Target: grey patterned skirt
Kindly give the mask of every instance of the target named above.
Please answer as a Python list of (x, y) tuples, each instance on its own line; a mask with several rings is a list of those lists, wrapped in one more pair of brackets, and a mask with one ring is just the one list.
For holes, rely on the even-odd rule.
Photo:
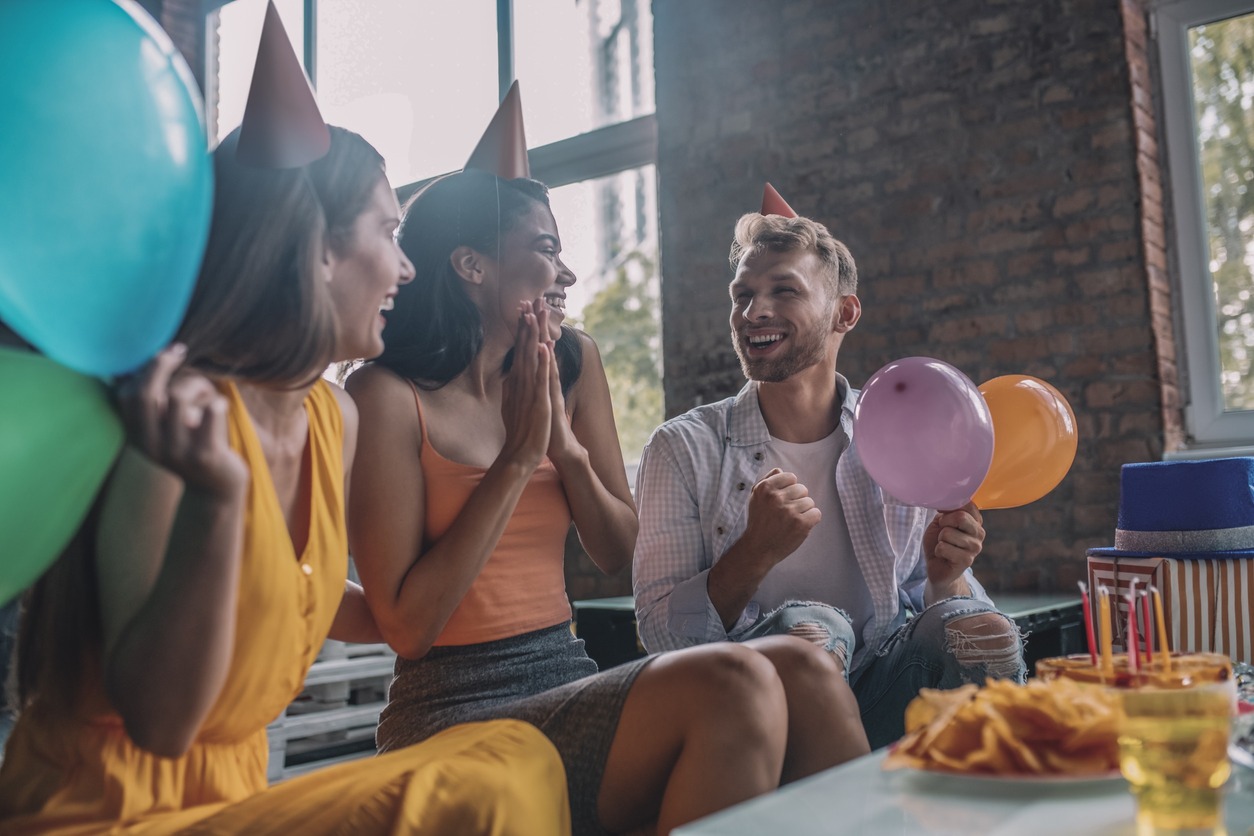
[(569, 791), (574, 836), (605, 833), (598, 821), (596, 806), (604, 768), (625, 698), (635, 678), (648, 659), (637, 660), (600, 672), (584, 650), (584, 641), (573, 636), (569, 622), (501, 640), (470, 645), (436, 647), (420, 660), (397, 659), (388, 704), (381, 715), (376, 737), (380, 753), (416, 743), (456, 724), (494, 719), (518, 719), (535, 725), (552, 741), (564, 761)]

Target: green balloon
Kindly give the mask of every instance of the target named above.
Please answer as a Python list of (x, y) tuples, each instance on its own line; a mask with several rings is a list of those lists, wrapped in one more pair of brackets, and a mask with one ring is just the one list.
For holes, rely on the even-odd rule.
[(101, 382), (77, 373), (38, 354), (14, 349), (0, 349), (0, 604), (6, 603), (33, 582), (61, 554), (90, 508), (123, 443), (124, 432)]

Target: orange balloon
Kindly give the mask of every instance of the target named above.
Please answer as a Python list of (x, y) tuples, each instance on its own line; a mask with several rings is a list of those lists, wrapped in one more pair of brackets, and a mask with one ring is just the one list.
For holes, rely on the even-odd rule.
[(1027, 375), (1005, 375), (990, 380), (978, 387), (989, 408), (994, 427), (994, 452), (989, 472), (972, 500), (982, 509), (1001, 509), (1018, 507), (1042, 498), (1061, 482), (1073, 463), (1077, 448), (1077, 430), (1075, 416), (1067, 400), (1049, 383)]

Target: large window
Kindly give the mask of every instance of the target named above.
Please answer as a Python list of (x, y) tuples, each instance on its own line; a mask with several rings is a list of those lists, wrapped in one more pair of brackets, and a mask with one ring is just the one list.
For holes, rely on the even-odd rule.
[(1187, 427), (1192, 442), (1200, 447), (1242, 448), (1254, 444), (1254, 260), (1254, 2), (1250, 0), (1187, 0), (1162, 5), (1157, 11), (1168, 152), (1180, 263), (1180, 287), (1188, 386)]
[[(512, 80), (519, 79), (533, 175), (548, 184), (568, 263), (580, 279), (569, 294), (568, 315), (598, 340), (609, 378), (625, 458), (631, 467), (651, 430), (663, 419), (661, 384), (652, 25), (650, 0), (457, 0), (276, 0), (276, 7), (316, 87), (325, 119), (361, 133), (384, 154), (393, 186), (402, 187), (461, 167)], [(208, 96), (211, 122), (219, 139), (241, 122), (266, 0), (235, 0), (219, 12), (217, 92)]]

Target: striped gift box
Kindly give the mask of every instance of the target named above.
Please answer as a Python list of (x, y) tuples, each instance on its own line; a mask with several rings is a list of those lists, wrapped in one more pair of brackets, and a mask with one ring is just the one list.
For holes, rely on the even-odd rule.
[(1214, 652), (1226, 654), (1235, 661), (1254, 663), (1254, 627), (1251, 623), (1251, 606), (1254, 602), (1254, 558), (1218, 559), (1133, 558), (1089, 555), (1088, 562), (1090, 590), (1103, 584), (1117, 592), (1114, 643), (1116, 651), (1126, 650), (1127, 601), (1125, 595), (1132, 580), (1136, 579), (1138, 589), (1143, 589), (1147, 583), (1156, 586), (1161, 593), (1169, 641), (1173, 652)]

